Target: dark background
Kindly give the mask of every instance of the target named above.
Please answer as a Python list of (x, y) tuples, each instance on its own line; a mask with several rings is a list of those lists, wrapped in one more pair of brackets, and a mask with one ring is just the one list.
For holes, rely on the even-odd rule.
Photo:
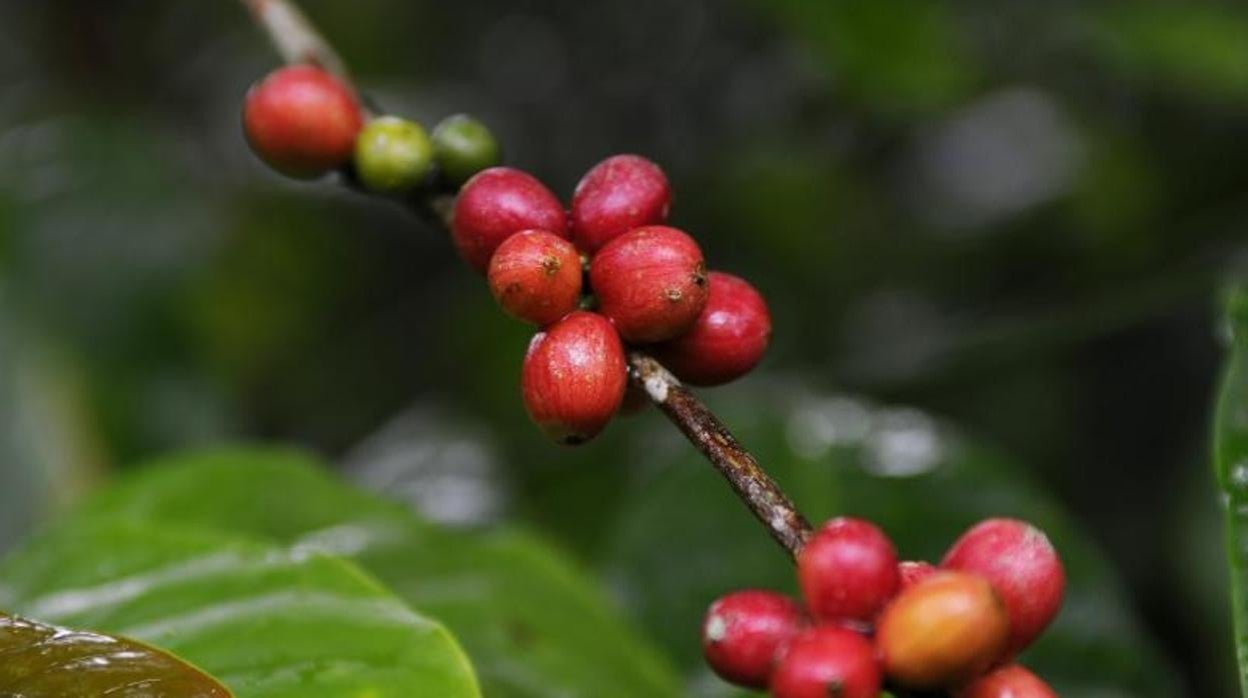
[[(775, 344), (760, 374), (722, 395), (780, 379), (920, 407), (1017, 457), (1065, 503), (1116, 565), (1147, 625), (1184, 674), (1191, 695), (1231, 695), (1230, 647), (1216, 502), (1207, 464), (1209, 407), (1219, 359), (1218, 289), (1246, 254), (1241, 235), (1248, 208), (1248, 10), (1232, 2), (1048, 2), (598, 0), (547, 2), (317, 2), (304, 4), (352, 66), (360, 86), (388, 109), (432, 124), (449, 113), (468, 110), (496, 129), (510, 162), (534, 172), (565, 197), (585, 169), (612, 152), (641, 152), (665, 166), (677, 190), (673, 221), (700, 238), (713, 266), (745, 275), (767, 294), (776, 320)], [(474, 479), (506, 486), (474, 490), (456, 478), (422, 502), (429, 515), (464, 524), (506, 516), (537, 525), (589, 560), (594, 556), (596, 508), (562, 497), (565, 476), (580, 482), (655, 414), (616, 426), (606, 442), (569, 455), (532, 434), (517, 396), (518, 365), (530, 330), (503, 317), (442, 236), (397, 208), (320, 184), (292, 183), (266, 171), (246, 149), (237, 123), (241, 95), (277, 60), (238, 4), (229, 2), (28, 2), (0, 1), (0, 491), (0, 545), (7, 545), (116, 469), (159, 452), (228, 440), (295, 441), (357, 465), (394, 438), (429, 433)], [(606, 483), (628, 465), (603, 466)]]

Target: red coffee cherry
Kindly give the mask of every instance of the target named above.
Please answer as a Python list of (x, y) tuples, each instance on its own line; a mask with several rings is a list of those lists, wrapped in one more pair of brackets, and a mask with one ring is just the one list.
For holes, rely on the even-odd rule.
[(731, 382), (752, 370), (762, 358), (770, 341), (771, 319), (765, 300), (751, 285), (739, 277), (721, 272), (710, 272), (707, 304), (691, 329), (684, 334), (655, 348), (655, 357), (683, 381), (700, 386), (713, 386)]
[(532, 420), (554, 440), (570, 445), (583, 443), (600, 432), (618, 409), (623, 397), (627, 380), (624, 352), (620, 338), (608, 320), (599, 315), (577, 310), (535, 336), (529, 347), (522, 370), (522, 390), (526, 408)]
[(899, 586), (898, 563), (893, 545), (884, 533), (871, 523), (858, 519), (843, 517), (830, 520), (808, 540), (797, 558), (798, 578), (806, 603), (815, 617), (822, 621), (871, 621), (896, 593)]
[(531, 229), (544, 230), (566, 239), (566, 214), (558, 199), (536, 178), (520, 170), (506, 167), (494, 167), (475, 174), (462, 188), (455, 204), (452, 231), (454, 244), (467, 262), (484, 274), (495, 251), (502, 242), (519, 231)]
[(1022, 666), (1014, 664), (999, 669), (975, 681), (963, 690), (957, 693), (958, 698), (1058, 698), (1058, 694), (1044, 681)]
[(784, 595), (764, 590), (744, 590), (723, 596), (711, 605), (703, 623), (702, 644), (704, 655), (711, 668), (724, 679), (740, 686), (762, 689), (767, 687), (779, 648), (799, 632), (806, 623), (805, 612), (798, 602)]
[(778, 698), (878, 698), (881, 686), (881, 673), (871, 643), (856, 632), (833, 626), (820, 626), (797, 635), (782, 652), (782, 656), (774, 671), (770, 685), (771, 697)]
[(666, 220), (671, 200), (671, 192), (666, 176), (656, 164), (638, 155), (615, 155), (597, 164), (580, 180), (574, 192), (571, 211), (573, 238), (579, 248), (591, 253), (595, 252), (612, 239), (635, 228), (662, 223)]
[(904, 561), (898, 564), (898, 569), (900, 581), (900, 590), (903, 590), (929, 577), (938, 571), (936, 567), (929, 563), (924, 561)]
[(633, 230), (611, 240), (593, 257), (590, 267), (590, 283), (599, 301), (599, 311), (613, 321), (624, 340), (641, 343), (666, 341), (684, 333), (694, 324), (706, 303), (708, 282), (701, 250), (689, 235), (674, 228), (663, 226), (648, 226)]
[(1008, 640), (1009, 630), (1007, 613), (1001, 600), (988, 582), (979, 576), (967, 573), (941, 571), (903, 591), (882, 614), (876, 628), (876, 645), (886, 678), (907, 687), (917, 689), (938, 689), (959, 686), (985, 672), (1000, 656)]
[(245, 97), (243, 109), (243, 124), (246, 137), (254, 152), (271, 167), (289, 176), (303, 178), (313, 178), (345, 165), (351, 160), (356, 137), (363, 124), (361, 110), (352, 92), (328, 72), (310, 65), (295, 65), (275, 70), (251, 88)]
[(1011, 633), (1005, 657), (1012, 656), (1031, 644), (1049, 624), (1060, 610), (1065, 590), (1065, 574), (1057, 552), (1043, 532), (1023, 521), (999, 518), (983, 521), (966, 532), (949, 550), (942, 563), (943, 568), (971, 572), (981, 575), (991, 583), (1003, 600), (1009, 613)]
[(583, 276), (579, 251), (568, 241), (547, 231), (529, 230), (511, 235), (499, 246), (492, 257), (487, 276), (491, 292), (506, 312), (518, 318), (543, 326), (549, 325), (576, 309), (579, 303)]

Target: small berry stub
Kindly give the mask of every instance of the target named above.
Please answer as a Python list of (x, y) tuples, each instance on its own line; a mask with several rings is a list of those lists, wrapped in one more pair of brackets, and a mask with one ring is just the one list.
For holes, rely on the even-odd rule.
[(542, 326), (549, 325), (578, 308), (583, 278), (579, 253), (569, 241), (546, 231), (530, 230), (516, 233), (505, 240), (494, 253), (487, 276), (491, 292), (505, 311), (515, 317)]
[(881, 675), (872, 644), (857, 632), (834, 626), (820, 626), (803, 632), (793, 639), (782, 653), (771, 680), (770, 689), (773, 698), (878, 698), (881, 685)]
[(699, 386), (715, 386), (730, 382), (750, 372), (763, 358), (771, 337), (771, 317), (762, 295), (746, 281), (736, 276), (721, 272), (711, 272), (708, 279), (709, 289), (706, 305), (691, 329), (681, 336), (655, 347), (654, 356), (684, 382)]
[(531, 175), (517, 169), (505, 167), (494, 167), (476, 174), (463, 187), (455, 203), (452, 227), (453, 240), (460, 253), (471, 266), (483, 273), (487, 270), (491, 257), (502, 242), (512, 235), (523, 230), (538, 229), (566, 238), (566, 214), (558, 199), (539, 181)]
[(393, 116), (384, 116), (371, 120), (359, 134), (355, 146), (355, 169), (357, 177), (369, 190), (386, 193), (397, 193), (417, 188), (424, 183), (432, 168), (433, 158), (433, 147), (423, 127), (414, 122)]
[(435, 127), (432, 138), (436, 161), (446, 181), (454, 185), (460, 185), (478, 172), (497, 165), (500, 160), (500, 147), (490, 130), (481, 122), (467, 115), (457, 114), (446, 118)]
[(592, 254), (611, 240), (635, 228), (665, 223), (671, 203), (671, 190), (667, 179), (660, 167), (648, 159), (635, 155), (623, 154), (610, 157), (595, 165), (579, 182), (574, 192), (571, 209), (573, 237), (578, 247)]
[(941, 571), (910, 587), (897, 596), (880, 617), (876, 630), (876, 645), (886, 678), (904, 686), (921, 690), (947, 688), (962, 685), (983, 673), (999, 659), (1008, 641), (1009, 628), (1007, 615), (1001, 600), (986, 580), (973, 574)]
[(948, 551), (941, 566), (946, 569), (959, 570), (979, 574), (991, 583), (1004, 602), (1008, 612), (1011, 630), (1007, 658), (1026, 648), (1043, 632), (1060, 610), (1064, 596), (1065, 578), (1063, 567), (1056, 551), (1045, 534), (1035, 527), (1020, 520), (997, 518), (981, 522), (962, 535)]
[(936, 567), (929, 563), (924, 561), (904, 561), (898, 564), (898, 569), (900, 580), (900, 590), (903, 590), (925, 579), (938, 571)]
[(356, 139), (363, 122), (360, 108), (352, 92), (328, 72), (310, 65), (295, 65), (275, 70), (251, 88), (244, 99), (243, 124), (246, 138), (255, 153), (272, 168), (291, 177), (314, 178), (345, 165), (351, 160)]
[(622, 343), (616, 331), (604, 317), (587, 311), (575, 311), (534, 337), (524, 361), (522, 373), (522, 392), (527, 411), (534, 422), (554, 440), (569, 445), (583, 443), (599, 433), (617, 411), (623, 398), (627, 381), (627, 370)]
[(725, 680), (744, 687), (764, 689), (768, 686), (778, 649), (800, 631), (806, 623), (805, 611), (797, 601), (784, 595), (764, 590), (744, 590), (729, 594), (717, 600), (710, 606), (703, 624), (702, 645), (705, 658), (712, 669)]
[(895, 594), (899, 586), (898, 562), (893, 544), (877, 526), (860, 519), (842, 517), (830, 521), (817, 531), (804, 546), (797, 558), (798, 578), (806, 602), (812, 613), (821, 621), (834, 622), (844, 621), (871, 622)]
[(1017, 664), (1011, 664), (996, 670), (976, 680), (964, 689), (956, 694), (957, 698), (1058, 698), (1058, 694), (1044, 681), (1027, 669)]
[(665, 226), (649, 226), (631, 230), (607, 243), (592, 259), (590, 267), (590, 284), (599, 301), (599, 310), (613, 322), (625, 340), (637, 343), (661, 342), (679, 336), (691, 328), (704, 308), (708, 294), (708, 281), (702, 252), (692, 238), (680, 230)]

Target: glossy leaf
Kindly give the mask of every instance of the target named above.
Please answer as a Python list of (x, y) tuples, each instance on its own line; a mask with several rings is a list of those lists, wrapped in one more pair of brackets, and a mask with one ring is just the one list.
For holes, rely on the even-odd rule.
[(170, 650), (214, 674), (241, 698), (293, 698), (297, 696), (342, 696), (472, 698), (480, 696), (468, 660), (443, 627), (412, 610), (352, 564), (320, 553), (287, 550), (219, 534), (186, 530), (173, 525), (95, 520), (66, 524), (31, 541), (0, 567), (0, 604), (30, 616), (77, 627), (91, 627), (136, 638)]
[(203, 672), (168, 653), (129, 639), (56, 627), (0, 613), (0, 694), (25, 698), (63, 698), (75, 696), (113, 696), (117, 698), (145, 698), (156, 695), (190, 698), (229, 698), (231, 694), (226, 688)]
[[(774, 394), (739, 392), (715, 406), (810, 518), (817, 522), (843, 513), (877, 520), (893, 537), (903, 558), (937, 561), (959, 533), (979, 519), (993, 515), (1016, 516), (1033, 521), (1050, 534), (1065, 560), (1070, 578), (1066, 608), (1046, 636), (1023, 658), (1068, 698), (1120, 695), (1160, 698), (1177, 694), (1175, 679), (1136, 619), (1113, 573), (1089, 539), (1018, 467), (991, 450), (977, 446), (926, 414), (915, 410), (879, 408), (848, 397), (809, 394), (790, 386)], [(649, 477), (642, 478), (620, 516), (616, 538), (608, 545), (607, 569), (629, 604), (662, 643), (697, 680), (699, 695), (722, 695), (722, 689), (703, 672), (697, 639), (698, 621), (713, 598), (732, 590), (756, 586), (796, 592), (792, 565), (704, 461), (685, 444), (655, 439), (648, 443)]]
[(1230, 569), (1234, 631), (1238, 662), (1241, 691), (1248, 696), (1248, 287), (1239, 287), (1230, 294), (1228, 306), (1228, 328), (1232, 342), (1216, 406), (1214, 442), (1214, 462), (1216, 478), (1223, 496), (1227, 552)]
[(84, 526), (91, 520), (123, 518), (136, 522), (159, 522), (229, 531), (291, 544), (296, 551), (324, 551), (353, 558), (416, 608), (445, 622), (467, 649), (482, 680), (484, 693), (492, 698), (682, 696), (680, 682), (666, 661), (649, 647), (575, 565), (540, 541), (523, 532), (455, 533), (422, 522), (401, 507), (349, 487), (324, 471), (317, 461), (292, 451), (239, 450), (184, 457), (155, 464), (89, 504), (81, 516)]

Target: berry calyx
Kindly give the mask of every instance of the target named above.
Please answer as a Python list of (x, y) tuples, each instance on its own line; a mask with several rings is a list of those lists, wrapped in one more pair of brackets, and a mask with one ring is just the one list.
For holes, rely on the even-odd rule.
[(903, 590), (929, 577), (937, 572), (938, 568), (927, 562), (923, 561), (904, 561), (898, 564), (898, 570), (900, 582), (900, 590)]
[(433, 147), (427, 134), (420, 124), (394, 116), (384, 116), (371, 120), (358, 135), (355, 145), (355, 169), (357, 177), (370, 190), (388, 193), (395, 193), (416, 188), (423, 184), (432, 168), (433, 158)]
[(432, 138), (435, 158), (444, 178), (453, 185), (460, 185), (479, 172), (498, 164), (500, 160), (500, 147), (494, 136), (484, 124), (468, 115), (458, 114), (443, 119), (434, 129)]
[(491, 258), (498, 246), (510, 236), (522, 230), (539, 229), (566, 238), (566, 214), (558, 199), (536, 178), (520, 170), (506, 167), (494, 167), (476, 174), (463, 187), (455, 204), (452, 226), (453, 241), (464, 259), (473, 267), (484, 274), (487, 269)]
[(533, 338), (524, 361), (522, 372), (522, 392), (526, 408), (532, 420), (554, 440), (569, 445), (583, 443), (599, 433), (615, 414), (623, 398), (627, 380), (623, 346), (617, 333), (609, 321), (597, 314), (585, 311), (575, 311)]
[(870, 623), (896, 593), (900, 582), (896, 554), (892, 543), (879, 528), (865, 520), (843, 517), (829, 521), (808, 540), (797, 557), (798, 578), (806, 603), (817, 619), (829, 622), (857, 621)]
[(702, 252), (692, 238), (680, 230), (665, 226), (648, 226), (633, 230), (613, 239), (597, 252), (590, 264), (590, 282), (599, 302), (599, 311), (613, 322), (625, 340), (638, 343), (661, 342), (678, 336), (691, 328), (706, 304), (708, 281)]
[(878, 698), (881, 684), (881, 675), (872, 644), (856, 632), (833, 626), (821, 626), (806, 631), (796, 636), (784, 650), (771, 678), (770, 689), (773, 698)]
[(760, 362), (769, 344), (771, 333), (771, 318), (765, 301), (756, 289), (743, 279), (723, 272), (711, 272), (708, 279), (709, 289), (705, 307), (691, 328), (686, 333), (655, 348), (654, 355), (681, 380), (697, 386), (713, 386), (728, 383), (748, 373)]
[(705, 658), (712, 669), (725, 680), (741, 686), (762, 689), (767, 687), (779, 649), (802, 629), (806, 621), (805, 612), (797, 601), (781, 594), (762, 590), (743, 590), (723, 596), (711, 605), (703, 622), (702, 645)]
[(969, 573), (941, 571), (903, 591), (882, 614), (876, 628), (876, 645), (886, 677), (902, 685), (917, 689), (938, 689), (961, 685), (983, 673), (999, 659), (1009, 637), (1008, 617), (1003, 603), (986, 579)]
[(510, 235), (495, 251), (488, 270), (487, 277), (491, 292), (506, 312), (518, 318), (542, 326), (549, 325), (576, 309), (579, 303), (583, 277), (579, 252), (569, 241), (547, 231), (529, 230)]
[(295, 65), (275, 70), (252, 87), (244, 98), (243, 125), (247, 140), (255, 153), (271, 167), (291, 177), (314, 178), (345, 165), (350, 161), (357, 136), (362, 126), (362, 115), (357, 101), (350, 89), (326, 71), (309, 65)]
[(957, 698), (1058, 698), (1058, 694), (1045, 682), (1030, 671), (1020, 665), (1014, 664), (998, 669), (989, 674), (978, 679), (957, 694)]
[(1058, 554), (1045, 534), (1030, 524), (1019, 520), (999, 518), (981, 522), (962, 535), (950, 549), (941, 564), (943, 568), (976, 573), (989, 581), (1005, 603), (1010, 623), (1010, 641), (1006, 650), (1007, 658), (1029, 646), (1049, 624), (1060, 610), (1065, 590), (1065, 574)]
[(643, 157), (625, 154), (609, 157), (591, 168), (580, 181), (574, 191), (571, 210), (573, 237), (579, 248), (594, 253), (612, 239), (635, 228), (662, 223), (666, 220), (671, 201), (671, 190), (665, 174), (656, 164)]

